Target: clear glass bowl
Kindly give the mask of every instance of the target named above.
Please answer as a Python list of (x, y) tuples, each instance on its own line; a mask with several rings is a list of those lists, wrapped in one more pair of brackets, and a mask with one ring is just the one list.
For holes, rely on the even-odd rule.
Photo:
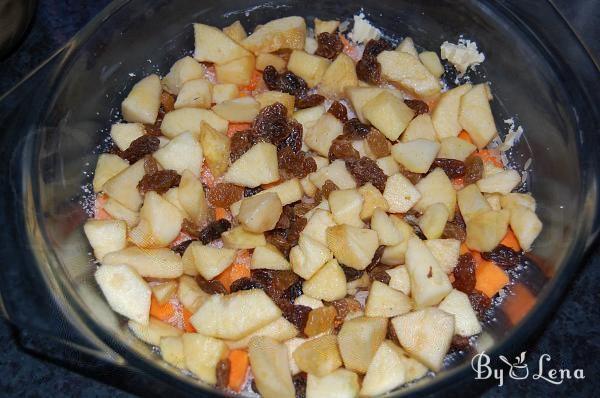
[[(4, 228), (0, 229), (3, 263), (0, 272), (0, 291), (3, 313), (20, 330), (34, 330), (77, 350), (98, 357), (124, 372), (133, 370), (148, 376), (147, 392), (160, 382), (162, 391), (215, 395), (223, 394), (184, 375), (160, 361), (157, 355), (130, 335), (122, 320), (110, 310), (94, 281), (88, 246), (81, 227), (87, 216), (82, 208), (82, 185), (90, 181), (85, 172), (93, 171), (98, 149), (105, 140), (110, 123), (118, 117), (119, 104), (133, 83), (145, 74), (157, 71), (164, 73), (174, 61), (193, 49), (192, 23), (197, 21), (221, 27), (240, 19), (247, 29), (277, 17), (292, 15), (344, 19), (364, 9), (370, 20), (392, 37), (412, 36), (423, 48), (436, 49), (444, 40), (455, 41), (460, 34), (475, 40), (487, 56), (482, 70), (491, 82), (495, 98), (492, 104), (497, 121), (516, 115), (526, 134), (516, 147), (514, 161), (522, 166), (529, 157), (533, 159), (528, 185), (539, 203), (539, 214), (545, 225), (518, 283), (511, 296), (513, 308), (523, 309), (516, 314), (500, 304), (493, 321), (487, 324), (478, 346), (496, 358), (498, 353), (516, 352), (555, 307), (597, 231), (599, 159), (597, 155), (600, 93), (598, 69), (572, 31), (550, 3), (527, 1), (393, 1), (324, 1), (309, 3), (295, 0), (263, 3), (259, 1), (117, 0), (109, 6), (63, 48), (0, 101), (2, 218)], [(435, 392), (471, 377), (469, 355), (452, 358), (446, 369), (433, 378), (427, 378), (391, 395), (400, 396)]]

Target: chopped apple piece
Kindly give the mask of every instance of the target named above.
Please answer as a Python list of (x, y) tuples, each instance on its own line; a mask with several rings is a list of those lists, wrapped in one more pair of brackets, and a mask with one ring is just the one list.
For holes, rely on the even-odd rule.
[(349, 56), (344, 53), (340, 53), (328, 67), (321, 80), (319, 91), (321, 94), (331, 98), (338, 98), (343, 96), (344, 92), (347, 87), (356, 87), (358, 83), (354, 61)]
[(327, 180), (331, 180), (333, 182), (341, 189), (349, 189), (356, 188), (356, 182), (352, 176), (348, 171), (343, 160), (337, 159), (328, 165), (309, 175), (309, 178), (312, 183), (320, 189)]
[(119, 202), (113, 198), (109, 198), (103, 206), (103, 210), (107, 212), (113, 219), (125, 221), (129, 228), (133, 228), (139, 221), (139, 213), (131, 210), (123, 205)]
[(216, 368), (219, 361), (226, 358), (229, 351), (225, 343), (217, 339), (197, 333), (186, 333), (182, 337), (185, 365), (187, 369), (201, 380), (207, 383), (214, 384), (217, 380), (217, 372)]
[(225, 247), (235, 249), (252, 249), (257, 247), (266, 245), (266, 239), (263, 233), (255, 233), (247, 231), (241, 226), (238, 226), (228, 231), (224, 232), (221, 237)]
[(405, 364), (403, 360), (403, 351), (390, 340), (385, 340), (378, 348), (369, 367), (363, 380), (362, 387), (360, 392), (361, 396), (374, 396), (383, 394), (405, 383), (406, 379), (406, 373)]
[(315, 35), (317, 38), (319, 34), (325, 32), (330, 33), (334, 33), (338, 28), (340, 24), (340, 21), (334, 20), (320, 20), (319, 18), (315, 18), (314, 20), (315, 30)]
[(475, 214), (492, 210), (489, 204), (481, 193), (476, 184), (471, 184), (457, 192), (457, 201), (461, 214), (465, 221), (470, 220)]
[(243, 46), (256, 54), (263, 53), (271, 53), (281, 49), (303, 49), (306, 35), (306, 24), (304, 18), (297, 16), (291, 16), (278, 19), (272, 20), (256, 29), (251, 35), (242, 42)]
[(256, 336), (267, 336), (279, 342), (283, 342), (294, 338), (298, 335), (298, 331), (294, 325), (288, 321), (283, 316), (259, 329), (245, 337), (239, 340), (231, 340), (224, 341), (230, 349), (244, 349), (248, 347), (250, 341)]
[(219, 104), (219, 103), (239, 97), (239, 89), (237, 85), (229, 83), (222, 83), (220, 84), (216, 84), (213, 86), (212, 99), (213, 103)]
[(441, 203), (437, 203), (428, 207), (419, 219), (418, 224), (427, 239), (437, 239), (441, 237), (449, 217), (449, 213), (446, 206)]
[(452, 89), (442, 94), (432, 114), (432, 121), (439, 140), (441, 140), (447, 137), (457, 137), (462, 129), (462, 127), (459, 121), (459, 113), (461, 100), (462, 96), (471, 90), (472, 85), (468, 83)]
[(404, 52), (394, 51), (384, 51), (377, 56), (377, 60), (381, 66), (381, 74), (383, 78), (393, 83), (397, 84), (404, 89), (419, 97), (432, 97), (438, 94), (441, 90), (441, 86), (437, 78), (430, 73), (428, 69), (424, 66), (416, 56)]
[(415, 204), (415, 209), (418, 211), (423, 212), (432, 205), (436, 203), (441, 203), (445, 205), (449, 214), (449, 219), (453, 219), (455, 211), (457, 199), (457, 195), (450, 180), (441, 168), (436, 168), (425, 177), (420, 180), (415, 186), (421, 195), (421, 199)]
[(183, 133), (174, 138), (164, 147), (156, 151), (153, 156), (160, 164), (165, 169), (171, 169), (177, 171), (180, 175), (187, 169), (197, 176), (199, 176), (203, 160), (203, 153), (201, 145), (191, 133)]
[(404, 166), (408, 170), (415, 173), (425, 173), (429, 170), (439, 151), (440, 146), (437, 142), (421, 139), (417, 139), (412, 141), (396, 143), (391, 149), (392, 155), (396, 161)]
[(507, 169), (481, 179), (476, 183), (482, 193), (492, 193), (509, 194), (521, 181), (521, 177), (516, 170)]
[(303, 283), (303, 292), (309, 296), (327, 301), (332, 301), (344, 298), (346, 294), (346, 278), (344, 273), (337, 260), (334, 259), (329, 261), (323, 266), (308, 280)]
[(128, 265), (121, 264), (119, 265), (103, 265), (99, 267), (95, 273), (95, 278), (109, 305), (114, 311), (140, 324), (144, 325), (148, 324), (151, 296), (151, 290), (147, 283)]
[(381, 262), (386, 265), (392, 265), (403, 264), (405, 261), (405, 256), (409, 238), (415, 235), (411, 226), (400, 217), (391, 214), (390, 218), (398, 230), (402, 232), (403, 240), (399, 244), (385, 247), (382, 255)]
[(401, 140), (403, 142), (407, 142), (419, 139), (422, 139), (430, 141), (437, 141), (436, 134), (431, 118), (430, 114), (420, 114), (410, 121), (406, 129), (402, 135)]
[(425, 66), (429, 71), (429, 72), (437, 78), (439, 78), (444, 74), (444, 69), (438, 56), (435, 52), (427, 51), (419, 54), (419, 59)]
[(250, 268), (253, 269), (260, 269), (283, 270), (290, 270), (291, 266), (289, 262), (275, 246), (268, 244), (268, 245), (256, 247), (253, 251)]
[(167, 302), (174, 295), (178, 288), (178, 283), (174, 280), (169, 280), (171, 281), (162, 282), (151, 286), (152, 293), (158, 302), (159, 304), (163, 304)]
[(416, 237), (410, 237), (406, 253), (406, 265), (411, 281), (411, 294), (417, 308), (422, 308), (428, 306), (437, 304), (452, 290), (452, 286), (447, 276), (442, 269), (423, 241)]
[(231, 340), (237, 340), (268, 324), (281, 316), (281, 311), (266, 294), (263, 290), (257, 289), (239, 291), (225, 296), (221, 295), (212, 295), (189, 320), (198, 332), (208, 336)]
[(308, 374), (306, 390), (306, 398), (336, 397), (337, 398), (354, 398), (358, 396), (359, 388), (359, 383), (357, 374), (348, 370), (342, 368), (334, 371), (323, 377), (319, 377), (313, 374)]
[(500, 204), (500, 199), (502, 195), (497, 193), (493, 193), (495, 194), (485, 194), (484, 196), (487, 202), (488, 202), (492, 209), (498, 211), (502, 209), (501, 202)]
[(286, 346), (267, 336), (257, 336), (250, 340), (249, 347), (249, 357), (251, 366), (255, 379), (257, 388), (262, 397), (267, 398), (295, 398), (295, 390), (291, 375), (288, 358), (288, 350)]
[(183, 274), (183, 266), (181, 258), (178, 254), (167, 248), (153, 249), (143, 249), (133, 246), (121, 250), (112, 252), (106, 255), (101, 262), (104, 264), (125, 264), (130, 266), (137, 271), (138, 274), (143, 277), (160, 278), (177, 278)]
[(187, 81), (201, 79), (204, 77), (206, 70), (203, 64), (200, 63), (189, 56), (185, 56), (174, 63), (170, 69), (169, 73), (163, 78), (162, 83), (165, 90), (171, 94), (178, 95), (183, 86)]
[(140, 211), (140, 222), (134, 229), (130, 231), (129, 238), (136, 246), (144, 248), (158, 248), (166, 246), (178, 237), (181, 227), (183, 218), (179, 210), (155, 192), (151, 191), (146, 193), (144, 203)]
[(137, 187), (138, 184), (145, 174), (144, 165), (144, 160), (141, 159), (104, 183), (102, 188), (105, 193), (129, 209), (137, 212), (142, 204), (143, 199)]
[(380, 245), (391, 246), (401, 243), (404, 238), (403, 234), (397, 227), (391, 218), (385, 211), (379, 208), (376, 208), (371, 218), (371, 229), (377, 232)]
[(391, 320), (401, 345), (409, 354), (430, 368), (435, 371), (439, 371), (442, 365), (443, 360), (450, 346), (452, 338), (454, 334), (454, 316), (434, 307), (429, 307), (424, 309), (399, 316)]
[(241, 202), (240, 210), (237, 217), (244, 229), (251, 232), (258, 233), (264, 232), (273, 229), (281, 216), (283, 207), (278, 195), (272, 192), (264, 194), (251, 196), (245, 199)]
[(132, 88), (127, 97), (122, 103), (121, 108), (124, 120), (131, 122), (137, 122), (151, 125), (155, 123), (160, 106), (160, 98), (162, 90), (160, 78), (156, 74), (152, 74), (137, 82)]
[(510, 225), (518, 240), (520, 245), (523, 250), (529, 250), (532, 244), (541, 232), (543, 224), (542, 223), (534, 212), (529, 208), (517, 205), (510, 208)]
[(222, 102), (216, 105), (212, 108), (215, 113), (228, 121), (236, 123), (252, 122), (259, 112), (260, 105), (253, 97), (244, 97), (242, 98), (238, 98)]
[(303, 127), (303, 131), (305, 132), (314, 125), (319, 118), (326, 112), (325, 108), (323, 104), (304, 109), (299, 110), (293, 113), (293, 118), (300, 123)]
[(256, 59), (256, 69), (260, 71), (264, 71), (267, 66), (273, 66), (279, 73), (283, 73), (285, 70), (287, 62), (279, 56), (273, 54), (267, 53), (258, 53)]
[(468, 296), (464, 293), (455, 289), (439, 304), (438, 308), (450, 314), (454, 315), (455, 325), (454, 329), (456, 334), (461, 336), (468, 337), (480, 333), (482, 328), (475, 312), (472, 307)]
[(408, 383), (415, 380), (419, 379), (423, 377), (428, 373), (428, 369), (421, 363), (415, 359), (410, 357), (402, 350), (404, 354), (402, 358), (404, 363), (406, 372), (405, 377), (405, 382)]
[(179, 186), (177, 190), (179, 203), (191, 220), (197, 224), (201, 224), (208, 219), (209, 212), (208, 203), (206, 199), (203, 186), (199, 179), (190, 171), (186, 169), (182, 174)]
[(217, 79), (220, 83), (231, 83), (240, 86), (244, 86), (250, 84), (253, 72), (255, 69), (255, 56), (243, 56), (245, 57), (238, 58), (223, 64), (216, 64), (215, 68)]
[(202, 122), (207, 123), (216, 130), (222, 133), (226, 133), (228, 126), (228, 122), (210, 110), (195, 108), (182, 108), (166, 113), (160, 127), (162, 132), (167, 138), (172, 139), (181, 134), (187, 132), (194, 134), (199, 134)]
[[(262, 191), (254, 195), (255, 196), (271, 193), (277, 194), (283, 206), (293, 203), (302, 199), (303, 194), (302, 187), (299, 180), (295, 178), (287, 180), (272, 187)], [(229, 208), (234, 216), (238, 216), (242, 201), (241, 199), (240, 201), (233, 203)]]
[(344, 365), (347, 369), (362, 373), (366, 373), (371, 362), (379, 346), (385, 339), (387, 331), (388, 323), (386, 318), (368, 317), (364, 316), (345, 321), (337, 337), (340, 353), (342, 357)]
[(202, 79), (197, 79), (195, 80), (191, 80), (183, 84), (174, 105), (175, 109), (186, 108), (184, 107), (202, 108), (209, 109), (212, 102), (212, 85), (209, 81)]
[(400, 172), (400, 168), (398, 164), (390, 154), (389, 156), (383, 157), (376, 160), (376, 162), (379, 168), (381, 168), (385, 175), (390, 176)]
[(510, 193), (501, 196), (500, 201), (502, 208), (511, 210), (510, 209), (516, 206), (522, 206), (528, 208), (535, 213), (536, 209), (536, 202), (532, 195), (527, 193)]
[(497, 133), (496, 127), (489, 103), (490, 94), (488, 85), (484, 83), (475, 86), (468, 92), (462, 96), (460, 104), (459, 118), (459, 122), (462, 128), (466, 130), (476, 146), (480, 149), (485, 147)]
[(238, 43), (240, 43), (247, 37), (247, 33), (239, 20), (237, 20), (227, 27), (223, 28), (223, 32), (233, 40)]
[(392, 317), (409, 312), (412, 308), (411, 299), (403, 293), (394, 289), (383, 283), (378, 281), (373, 281), (365, 307), (365, 315), (369, 317)]
[(312, 309), (323, 308), (324, 306), (322, 301), (318, 299), (316, 299), (305, 294), (302, 294), (294, 300), (294, 305), (303, 305), (311, 308)]
[(195, 259), (193, 253), (193, 249), (190, 248), (195, 244), (202, 244), (199, 242), (194, 242), (192, 241), (188, 247), (187, 247), (182, 256), (183, 270), (184, 274), (194, 276), (199, 275), (195, 265)]
[(383, 195), (389, 205), (389, 211), (392, 213), (405, 213), (409, 210), (421, 199), (421, 195), (419, 192), (406, 177), (400, 173), (396, 173), (388, 178)]
[(102, 191), (103, 185), (110, 179), (129, 167), (129, 163), (117, 155), (113, 154), (103, 153), (98, 158), (93, 181), (93, 186), (94, 192), (98, 192)]
[(440, 142), (440, 150), (437, 156), (441, 158), (454, 159), (464, 161), (477, 149), (476, 146), (464, 140), (457, 137), (445, 137)]
[(390, 287), (405, 294), (406, 295), (410, 295), (410, 278), (406, 267), (402, 265), (386, 271), (390, 276), (389, 287)]
[(403, 100), (403, 95), (397, 90), (366, 86), (368, 87), (362, 87), (346, 87), (345, 92), (346, 96), (349, 98), (356, 115), (362, 123), (366, 123), (367, 121), (362, 111), (363, 107), (370, 101), (383, 92), (387, 92), (397, 97), (398, 99)]
[(382, 132), (389, 140), (394, 141), (402, 134), (414, 116), (414, 111), (410, 108), (400, 99), (392, 94), (388, 91), (384, 91), (372, 99), (365, 104), (362, 109), (363, 116), (374, 126)]
[[(347, 282), (346, 286), (348, 295), (355, 295), (359, 291), (363, 290), (367, 290), (370, 286), (371, 282), (369, 277), (367, 273), (363, 273), (363, 274), (360, 278), (353, 281)], [(364, 313), (359, 315), (361, 316), (365, 314)]]
[(224, 64), (239, 58), (250, 55), (248, 51), (241, 46), (220, 30), (214, 27), (197, 23), (194, 26), (195, 45), (194, 58), (201, 62), (211, 62), (217, 64)]
[(489, 210), (491, 211), (475, 213), (466, 223), (467, 238), (465, 242), (468, 247), (472, 250), (476, 250), (482, 252), (492, 251), (502, 240), (506, 234), (508, 227), (510, 212), (506, 210), (497, 211)]
[(360, 217), (360, 215), (364, 200), (362, 195), (355, 189), (348, 189), (344, 190), (336, 190), (330, 193), (328, 200), (331, 211), (334, 221), (338, 224), (345, 224), (357, 227), (363, 227), (364, 225)]
[(110, 134), (113, 141), (119, 149), (123, 151), (127, 149), (134, 140), (144, 135), (145, 131), (143, 124), (139, 123), (116, 123), (111, 126)]
[(185, 275), (179, 278), (177, 297), (179, 301), (186, 309), (192, 313), (196, 312), (205, 302), (209, 299), (210, 295), (202, 290), (193, 277)]
[(181, 215), (183, 218), (187, 218), (187, 214), (183, 208), (179, 200), (179, 187), (173, 187), (163, 194), (162, 197), (179, 210)]
[(255, 96), (256, 101), (258, 101), (261, 110), (266, 107), (278, 102), (282, 104), (286, 107), (288, 116), (289, 117), (293, 116), (295, 101), (295, 97), (289, 94), (277, 91), (265, 91)]
[(442, 269), (447, 274), (449, 274), (457, 264), (460, 253), (460, 249), (461, 241), (454, 239), (429, 239), (424, 242), (427, 247), (435, 258)]
[(396, 51), (404, 52), (413, 55), (414, 57), (418, 57), (418, 53), (415, 47), (413, 39), (410, 37), (406, 37), (406, 38), (402, 40), (395, 50)]
[(198, 244), (193, 246), (193, 254), (196, 267), (201, 276), (207, 280), (211, 280), (224, 271), (232, 263), (236, 256), (236, 249), (219, 248)]
[(174, 337), (183, 335), (183, 331), (157, 319), (153, 318), (150, 318), (148, 324), (142, 324), (129, 319), (128, 326), (137, 338), (149, 344), (157, 346), (160, 344), (161, 338), (166, 337)]
[(367, 183), (359, 188), (358, 191), (363, 197), (363, 203), (361, 211), (359, 216), (363, 220), (367, 220), (371, 218), (376, 209), (380, 209), (386, 213), (389, 209), (389, 205), (386, 200), (378, 189), (373, 186), (372, 183)]
[(108, 254), (125, 248), (127, 244), (127, 226), (124, 221), (116, 220), (99, 220), (89, 219), (84, 225), (84, 232), (94, 252), (94, 256), (100, 261)]
[(293, 247), (290, 252), (290, 261), (294, 272), (305, 279), (309, 279), (326, 263), (333, 258), (331, 251), (323, 244), (307, 235), (303, 231), (300, 236), (297, 246)]
[(200, 127), (200, 131), (199, 138), (206, 162), (211, 172), (215, 177), (219, 177), (224, 174), (229, 165), (230, 139), (224, 134), (214, 129), (207, 123), (203, 122)]
[(294, 50), (291, 54), (287, 65), (287, 69), (298, 76), (305, 80), (309, 88), (314, 87), (319, 84), (324, 74), (331, 62), (328, 59), (307, 53), (304, 51)]
[(183, 345), (183, 341), (181, 336), (170, 336), (161, 338), (159, 344), (160, 352), (163, 360), (172, 365), (178, 368), (183, 369), (185, 368), (185, 361)]
[(305, 132), (304, 141), (309, 148), (326, 157), (328, 156), (330, 146), (335, 138), (343, 133), (343, 125), (336, 117), (329, 113), (324, 113), (314, 125), (309, 130)]
[(316, 209), (310, 217), (305, 227), (302, 232), (302, 234), (312, 238), (313, 239), (324, 245), (327, 245), (327, 228), (337, 225), (336, 224), (330, 212), (322, 209)]
[(307, 341), (302, 344), (294, 351), (293, 355), (294, 359), (300, 370), (314, 375), (319, 377), (323, 377), (337, 369), (342, 365), (342, 360), (337, 345), (337, 337), (334, 335), (325, 335)]
[(279, 173), (277, 155), (277, 148), (271, 144), (262, 142), (255, 145), (232, 164), (224, 176), (224, 182), (228, 182), (246, 187), (254, 188), (262, 184), (266, 184), (274, 182), (280, 178)]
[(369, 229), (359, 228), (347, 225), (340, 225), (327, 228), (327, 245), (337, 259), (345, 265), (360, 270), (365, 269), (370, 263), (379, 244), (377, 232)]

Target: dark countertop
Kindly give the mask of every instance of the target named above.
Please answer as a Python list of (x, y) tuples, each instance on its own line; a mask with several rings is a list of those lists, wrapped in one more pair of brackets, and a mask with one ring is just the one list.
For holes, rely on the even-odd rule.
[[(544, 353), (550, 354), (552, 367), (567, 369), (584, 368), (586, 380), (568, 380), (558, 386), (539, 380), (517, 381), (508, 379), (504, 386), (487, 390), (482, 396), (487, 397), (521, 396), (525, 397), (550, 395), (584, 397), (598, 396), (600, 385), (597, 375), (600, 371), (600, 343), (598, 323), (600, 319), (598, 288), (600, 284), (600, 246), (598, 244), (582, 265), (563, 302), (547, 325), (528, 345), (527, 363), (530, 368), (537, 369), (540, 356)], [(132, 397), (128, 393), (31, 356), (22, 351), (15, 343), (14, 331), (0, 320), (0, 396), (13, 397), (64, 396), (101, 397)], [(68, 40), (110, 1), (106, 0), (40, 0), (31, 28), (24, 42), (7, 58), (0, 62), (0, 93), (5, 92)], [(600, 3), (596, 0), (556, 0), (557, 5), (596, 58), (600, 58)], [(113, 374), (102, 377), (113, 384), (123, 384), (118, 375)]]

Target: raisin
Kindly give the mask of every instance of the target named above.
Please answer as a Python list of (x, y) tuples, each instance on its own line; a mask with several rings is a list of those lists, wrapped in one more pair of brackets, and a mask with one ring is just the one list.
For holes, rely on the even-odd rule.
[(373, 40), (369, 40), (365, 46), (363, 53), (363, 57), (373, 58), (378, 56), (382, 52), (386, 50), (392, 50), (393, 48), (391, 44), (383, 39)]
[(295, 104), (296, 108), (300, 109), (304, 109), (316, 106), (324, 102), (325, 98), (325, 97), (319, 94), (310, 94), (312, 95), (307, 95), (296, 99)]
[(121, 153), (121, 157), (127, 160), (131, 164), (132, 164), (145, 157), (146, 155), (151, 154), (156, 151), (159, 147), (160, 141), (157, 137), (148, 135), (144, 135), (131, 142), (130, 146), (125, 150)]
[(289, 288), (285, 289), (282, 295), (282, 298), (289, 301), (291, 303), (293, 303), (295, 299), (303, 294), (302, 287), (303, 281), (299, 279), (288, 287)]
[(336, 309), (337, 313), (334, 322), (334, 327), (336, 328), (342, 325), (346, 317), (349, 313), (361, 311), (362, 309), (362, 305), (356, 299), (352, 298), (344, 298), (331, 302), (331, 305)]
[(254, 188), (250, 188), (248, 187), (244, 188), (244, 192), (243, 196), (246, 197), (250, 197), (255, 195), (263, 190), (262, 187), (259, 186)]
[(453, 337), (451, 342), (450, 351), (465, 351), (469, 349), (470, 348), (469, 339), (468, 337), (457, 335), (455, 334)]
[(302, 146), (303, 128), (301, 124), (294, 120), (289, 120), (288, 123), (289, 132), (285, 139), (278, 144), (278, 149), (283, 149), (284, 147), (288, 147), (295, 153), (301, 152)]
[(199, 236), (200, 241), (204, 244), (207, 244), (211, 242), (220, 238), (223, 233), (231, 228), (231, 224), (228, 220), (224, 219), (220, 219), (210, 223), (200, 231)]
[(446, 223), (444, 230), (441, 236), (446, 239), (454, 239), (458, 240), (462, 242), (466, 240), (466, 225), (458, 208), (455, 212), (455, 216), (453, 220)]
[(308, 90), (308, 87), (305, 81), (300, 77), (289, 71), (288, 71), (279, 76), (278, 87), (280, 91), (293, 95), (297, 97), (303, 97)]
[(253, 145), (257, 143), (257, 140), (252, 131), (253, 130), (246, 130), (235, 133), (231, 138), (230, 141), (230, 159), (232, 163), (238, 159), (252, 147)]
[(300, 277), (292, 271), (285, 271), (265, 269), (256, 269), (251, 272), (252, 278), (262, 283), (265, 288), (270, 288), (278, 291), (278, 296), (281, 296), (286, 289), (298, 281)]
[(361, 186), (370, 181), (376, 188), (382, 192), (384, 191), (387, 180), (387, 176), (377, 164), (375, 161), (367, 157), (363, 157), (357, 160), (345, 160), (346, 167), (350, 173), (355, 179), (358, 185)]
[(227, 290), (221, 282), (217, 280), (211, 280), (209, 281), (198, 275), (195, 279), (199, 286), (205, 293), (212, 294), (227, 294)]
[(362, 58), (356, 65), (356, 69), (357, 77), (361, 80), (368, 83), (377, 84), (381, 83), (381, 66), (375, 58)]
[(368, 272), (370, 279), (376, 281), (374, 280), (387, 284), (389, 284), (391, 277), (386, 271), (392, 268), (393, 268), (393, 266), (385, 265), (381, 264), (374, 267)]
[(189, 246), (189, 245), (195, 240), (192, 239), (182, 242), (175, 246), (171, 247), (171, 250), (181, 255), (183, 255)]
[(353, 147), (351, 142), (346, 136), (342, 135), (334, 139), (329, 149), (328, 157), (330, 162), (332, 162), (337, 159), (348, 160), (355, 160), (359, 159), (360, 155), (358, 151)]
[(282, 311), (284, 318), (293, 324), (299, 331), (303, 331), (305, 328), (308, 320), (309, 314), (312, 310), (310, 307), (301, 305), (287, 305)]
[(240, 186), (230, 183), (218, 183), (213, 187), (208, 190), (207, 197), (208, 201), (215, 207), (229, 208), (232, 204), (242, 199), (244, 194), (244, 188)]
[(288, 256), (290, 249), (298, 243), (300, 233), (304, 228), (306, 226), (307, 220), (296, 212), (296, 205), (294, 208), (294, 215), (290, 222), (290, 227), (286, 229), (274, 229), (265, 233), (267, 241), (275, 246), (286, 256)]
[(436, 158), (432, 164), (432, 168), (436, 168), (438, 167), (442, 169), (446, 174), (449, 178), (459, 178), (464, 176), (466, 171), (465, 163), (459, 160), (454, 159), (440, 158)]
[(161, 170), (151, 174), (145, 174), (137, 185), (138, 190), (142, 193), (145, 193), (150, 191), (154, 191), (160, 194), (167, 192), (170, 188), (179, 186), (181, 177), (175, 170)]
[(481, 255), (485, 260), (492, 261), (497, 265), (505, 269), (509, 269), (514, 267), (518, 265), (522, 260), (522, 256), (520, 252), (515, 251), (511, 248), (501, 244), (500, 244), (490, 252), (482, 252)]
[(306, 398), (307, 376), (308, 375), (304, 372), (300, 372), (292, 377), (292, 379), (295, 391), (295, 398)]
[(185, 218), (182, 223), (181, 231), (191, 237), (198, 238), (199, 236), (199, 228), (195, 223), (190, 220), (186, 218)]
[(391, 153), (389, 141), (387, 139), (380, 131), (372, 127), (366, 137), (366, 140), (370, 150), (376, 158), (379, 158), (387, 156)]
[(357, 270), (353, 268), (345, 266), (346, 265), (341, 265), (345, 275), (347, 283), (358, 279), (364, 274), (364, 270)]
[(256, 289), (262, 289), (263, 285), (259, 282), (251, 278), (247, 277), (243, 277), (238, 279), (231, 283), (230, 288), (230, 292), (233, 293), (238, 291)]
[(301, 202), (294, 205), (294, 212), (296, 217), (304, 217), (306, 214), (320, 203), (315, 201), (314, 203)]
[(477, 156), (471, 155), (465, 161), (465, 173), (463, 179), (464, 184), (467, 185), (472, 184), (478, 181), (483, 177), (483, 173), (484, 167), (483, 162), (481, 158)]
[(379, 265), (384, 252), (385, 246), (379, 246), (375, 252), (373, 257), (369, 265), (365, 269), (367, 273), (369, 272)]
[(343, 48), (343, 44), (339, 36), (335, 33), (321, 32), (317, 37), (318, 47), (314, 54), (331, 60), (335, 59), (338, 54), (342, 52)]
[(146, 175), (155, 173), (155, 172), (159, 171), (157, 162), (156, 161), (151, 155), (146, 155), (144, 158), (144, 170)]
[(475, 287), (476, 280), (475, 276), (475, 272), (476, 264), (472, 254), (466, 253), (459, 256), (458, 264), (457, 264), (453, 271), (454, 278), (453, 287), (467, 294), (471, 293)]
[(348, 116), (347, 109), (342, 103), (338, 101), (334, 101), (330, 106), (327, 112), (331, 114), (344, 123), (348, 121)]
[(420, 213), (414, 210), (409, 210), (403, 217), (404, 221), (408, 223), (413, 229), (414, 232), (420, 239), (425, 240), (427, 239), (423, 233), (418, 223), (420, 217)]
[(279, 74), (273, 65), (269, 65), (264, 68), (263, 73), (263, 79), (266, 85), (269, 89), (270, 90), (279, 90), (279, 86), (278, 84), (279, 78)]
[(291, 222), (294, 217), (294, 210), (293, 205), (284, 205), (283, 208), (282, 213), (279, 219), (276, 224), (274, 229), (286, 229), (290, 227), (291, 226)]
[(335, 319), (338, 314), (335, 307), (330, 306), (325, 306), (310, 310), (308, 315), (306, 324), (303, 332), (309, 337), (315, 336), (324, 333), (331, 332), (335, 327)]
[(324, 183), (321, 189), (322, 194), (322, 198), (323, 197), (327, 199), (329, 198), (329, 194), (334, 191), (339, 189), (337, 185), (332, 181), (328, 179)]
[(175, 99), (173, 95), (172, 95), (167, 92), (163, 91), (161, 94), (160, 98), (160, 102), (163, 109), (165, 113), (166, 113), (170, 112), (174, 110)]
[(353, 140), (357, 140), (366, 138), (370, 131), (370, 127), (368, 125), (361, 123), (358, 118), (353, 118), (344, 123), (343, 129), (343, 135), (349, 139)]
[(415, 112), (415, 116), (417, 116), (421, 114), (425, 114), (429, 112), (429, 108), (427, 104), (423, 101), (419, 100), (414, 100), (406, 99), (405, 98), (404, 103)]
[(228, 386), (231, 366), (230, 360), (227, 358), (221, 360), (217, 363), (216, 370), (216, 386), (219, 388), (224, 389)]
[(162, 119), (158, 118), (155, 124), (153, 125), (144, 125), (144, 131), (145, 135), (157, 137), (161, 137), (162, 133), (160, 126), (162, 122)]
[(289, 147), (284, 147), (282, 150), (278, 151), (278, 165), (281, 172), (281, 177), (284, 179), (298, 178), (300, 179), (317, 170), (316, 162), (314, 158), (301, 151), (296, 153)]
[(422, 174), (412, 172), (403, 167), (400, 163), (399, 165), (400, 173), (410, 181), (414, 185), (415, 185), (419, 182), (422, 177)]
[(271, 143), (278, 146), (280, 142), (284, 141), (289, 134), (289, 130), (287, 116), (287, 109), (281, 102), (277, 102), (262, 109), (256, 117), (253, 124), (254, 133), (257, 138)]
[(481, 320), (485, 317), (485, 312), (491, 305), (491, 299), (486, 295), (478, 290), (474, 290), (474, 291), (468, 294), (469, 300), (473, 309), (474, 309), (477, 314), (479, 319)]

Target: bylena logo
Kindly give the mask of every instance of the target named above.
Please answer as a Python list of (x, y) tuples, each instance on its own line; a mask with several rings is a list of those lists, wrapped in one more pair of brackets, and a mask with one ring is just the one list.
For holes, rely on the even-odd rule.
[[(538, 366), (536, 370), (532, 369), (531, 375), (528, 365), (525, 362), (527, 352), (523, 351), (516, 357), (514, 362), (509, 361), (505, 356), (500, 355), (499, 359), (509, 366), (508, 377), (515, 380), (524, 380), (530, 378), (534, 380), (540, 380), (557, 385), (562, 384), (565, 380), (576, 379), (584, 379), (585, 377), (583, 369), (559, 369), (551, 367), (551, 356), (548, 354), (542, 354), (538, 361)], [(490, 366), (491, 358), (484, 352), (475, 355), (472, 359), (471, 365), (476, 374), (475, 380), (486, 380), (492, 378), (498, 381), (498, 386), (503, 386), (505, 378), (505, 368), (495, 369)]]

